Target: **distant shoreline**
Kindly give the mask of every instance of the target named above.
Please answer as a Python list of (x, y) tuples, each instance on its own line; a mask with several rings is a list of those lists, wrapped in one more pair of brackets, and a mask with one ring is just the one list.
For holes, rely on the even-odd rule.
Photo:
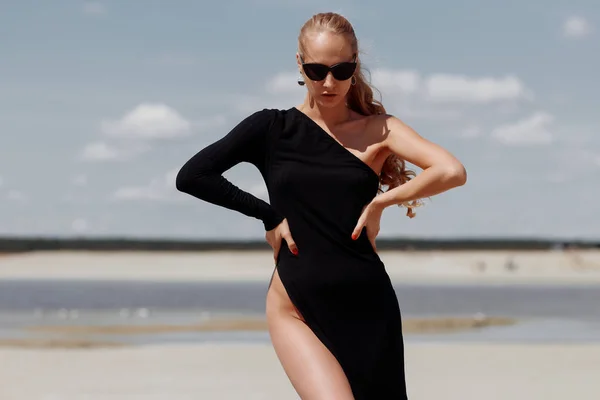
[[(273, 252), (269, 247), (261, 250), (243, 251), (218, 250), (214, 251), (151, 251), (122, 249), (118, 251), (89, 251), (85, 250), (35, 251), (16, 253), (0, 258), (0, 279), (73, 279), (122, 280), (247, 282), (251, 281), (268, 282), (274, 270)], [(456, 249), (452, 251), (431, 249), (426, 251), (392, 250), (377, 250), (391, 279), (396, 282), (459, 283), (503, 283), (600, 284), (600, 249), (585, 249), (551, 250), (518, 249), (514, 250), (466, 250)]]
[[(211, 251), (227, 250), (232, 251), (262, 251), (270, 248), (265, 240), (177, 240), (141, 238), (72, 238), (50, 237), (0, 237), (0, 256), (4, 253), (15, 253), (37, 251), (158, 251), (164, 252)], [(458, 238), (454, 239), (434, 238), (379, 238), (376, 243), (379, 250), (404, 250), (417, 251), (440, 250), (530, 250), (582, 249), (600, 249), (600, 241), (567, 239), (529, 238)]]
[[(134, 337), (138, 335), (191, 333), (196, 334), (207, 332), (223, 333), (228, 332), (268, 332), (268, 326), (265, 318), (236, 317), (238, 318), (220, 318), (203, 321), (174, 324), (161, 323), (135, 324), (71, 324), (37, 325), (29, 326), (23, 329), (26, 335), (17, 334), (10, 337), (0, 338), (0, 348), (74, 349), (85, 348), (107, 348), (129, 346), (134, 344), (117, 340), (119, 336), (127, 336)], [(404, 335), (427, 335), (473, 331), (484, 328), (510, 326), (519, 323), (515, 318), (482, 316), (479, 320), (477, 317), (436, 317), (404, 318), (402, 322)]]

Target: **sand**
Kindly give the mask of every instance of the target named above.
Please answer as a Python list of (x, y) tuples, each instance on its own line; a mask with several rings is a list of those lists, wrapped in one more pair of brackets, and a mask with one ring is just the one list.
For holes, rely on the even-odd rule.
[[(214, 251), (208, 252), (39, 252), (17, 254), (0, 258), (0, 279), (82, 279), (151, 280), (253, 281), (268, 282), (274, 268), (272, 253), (268, 251)], [(392, 280), (397, 282), (454, 283), (506, 283), (551, 284), (558, 283), (581, 284), (600, 283), (600, 250), (540, 251), (381, 251), (379, 254)]]
[[(270, 344), (235, 344), (231, 343), (131, 346), (121, 346), (108, 343), (90, 343), (74, 335), (70, 339), (5, 343), (0, 348), (0, 400), (219, 400), (298, 399)], [(593, 344), (445, 343), (407, 341), (406, 346), (407, 381), (411, 400), (529, 400), (600, 399), (600, 343)], [(172, 281), (176, 280), (255, 281), (267, 282), (273, 270), (272, 254), (268, 252), (138, 253), (37, 252), (0, 257), (0, 279), (99, 279)], [(455, 283), (600, 284), (600, 250), (566, 252), (557, 251), (401, 252), (382, 251), (380, 255), (392, 279), (398, 282)], [(440, 325), (414, 321), (414, 329), (440, 329)], [(460, 323), (445, 324), (452, 329), (464, 329)]]
[[(271, 346), (263, 344), (206, 344), (202, 345), (157, 345), (135, 348), (120, 348), (96, 350), (44, 350), (0, 349), (0, 399), (7, 400), (174, 400), (211, 399), (220, 400), (299, 399), (282, 370)], [(562, 400), (566, 399), (593, 400), (600, 398), (600, 386), (598, 382), (598, 366), (600, 362), (600, 345), (554, 345), (409, 343), (406, 350), (407, 380), (411, 400), (486, 400), (527, 399)]]
[[(88, 325), (84, 324), (72, 325), (67, 324), (53, 325), (34, 325), (22, 329), (23, 333), (18, 336), (0, 338), (0, 348), (76, 349), (87, 348), (107, 348), (127, 346), (132, 346), (118, 338), (126, 336), (134, 336), (154, 334), (161, 334), (215, 332), (219, 333), (223, 332), (242, 331), (248, 332), (257, 331), (268, 333), (266, 318), (235, 317), (237, 318), (217, 318), (195, 323), (180, 324), (150, 323), (138, 325), (126, 324), (120, 324), (108, 325), (104, 324)], [(445, 317), (407, 318), (403, 319), (403, 333), (408, 334), (430, 334), (453, 333), (476, 330), (488, 327), (506, 326), (516, 324), (516, 320), (509, 318), (483, 316), (485, 317)]]

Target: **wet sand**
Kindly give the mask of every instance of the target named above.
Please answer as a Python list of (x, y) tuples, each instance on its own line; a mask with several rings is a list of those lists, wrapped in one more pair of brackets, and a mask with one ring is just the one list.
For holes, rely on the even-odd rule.
[[(267, 332), (267, 324), (265, 318), (228, 318), (217, 318), (193, 324), (165, 324), (147, 323), (136, 325), (129, 324), (113, 325), (90, 325), (80, 324), (40, 325), (23, 328), (18, 337), (0, 338), (0, 348), (32, 348), (47, 349), (106, 348), (127, 346), (132, 344), (119, 341), (118, 337), (125, 335), (143, 335), (183, 333), (220, 332), (242, 331), (246, 332), (257, 331)], [(438, 318), (412, 318), (403, 320), (403, 334), (435, 334), (468, 331), (489, 327), (513, 325), (518, 321), (509, 318), (493, 317), (442, 317)], [(116, 339), (111, 339), (113, 335)]]
[[(238, 330), (249, 331), (267, 331), (267, 323), (265, 319), (257, 318), (243, 318), (229, 319), (221, 318), (195, 324), (155, 324), (133, 325), (46, 325), (29, 327), (27, 330), (43, 333), (84, 334), (149, 334), (156, 333), (226, 331)], [(496, 317), (469, 318), (451, 317), (443, 317), (439, 318), (412, 318), (403, 320), (403, 333), (436, 333), (451, 332), (495, 326), (504, 326), (516, 323), (515, 319)]]

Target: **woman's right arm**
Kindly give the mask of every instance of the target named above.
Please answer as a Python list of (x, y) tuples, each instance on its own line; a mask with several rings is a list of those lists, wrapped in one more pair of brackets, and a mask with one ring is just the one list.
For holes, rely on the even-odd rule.
[(176, 178), (176, 186), (178, 190), (210, 203), (240, 212), (245, 215), (256, 218), (262, 221), (266, 231), (270, 231), (279, 225), (284, 219), (271, 205), (249, 193), (240, 189), (222, 176), (224, 172), (241, 162), (249, 162), (256, 166), (264, 176), (266, 168), (268, 133), (273, 123), (276, 111), (264, 109), (256, 112), (243, 120), (225, 136), (201, 150), (182, 166)]

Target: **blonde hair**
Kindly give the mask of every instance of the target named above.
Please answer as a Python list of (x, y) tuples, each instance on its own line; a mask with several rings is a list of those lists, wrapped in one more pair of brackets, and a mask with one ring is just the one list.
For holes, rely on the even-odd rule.
[[(310, 32), (329, 32), (346, 36), (349, 40), (358, 64), (354, 75), (355, 83), (351, 87), (347, 96), (347, 104), (350, 109), (362, 115), (386, 114), (386, 110), (381, 102), (374, 99), (373, 88), (364, 76), (360, 60), (358, 56), (358, 41), (351, 23), (344, 17), (336, 13), (329, 12), (315, 14), (302, 26), (298, 38), (299, 53), (304, 56), (305, 50), (305, 40)], [(383, 192), (380, 186), (387, 185), (389, 190), (408, 182), (412, 177), (416, 176), (415, 172), (407, 169), (404, 161), (393, 153), (385, 160), (380, 177), (379, 191)], [(413, 209), (421, 204), (418, 200), (398, 205), (407, 207), (407, 216), (411, 218), (415, 216)]]

